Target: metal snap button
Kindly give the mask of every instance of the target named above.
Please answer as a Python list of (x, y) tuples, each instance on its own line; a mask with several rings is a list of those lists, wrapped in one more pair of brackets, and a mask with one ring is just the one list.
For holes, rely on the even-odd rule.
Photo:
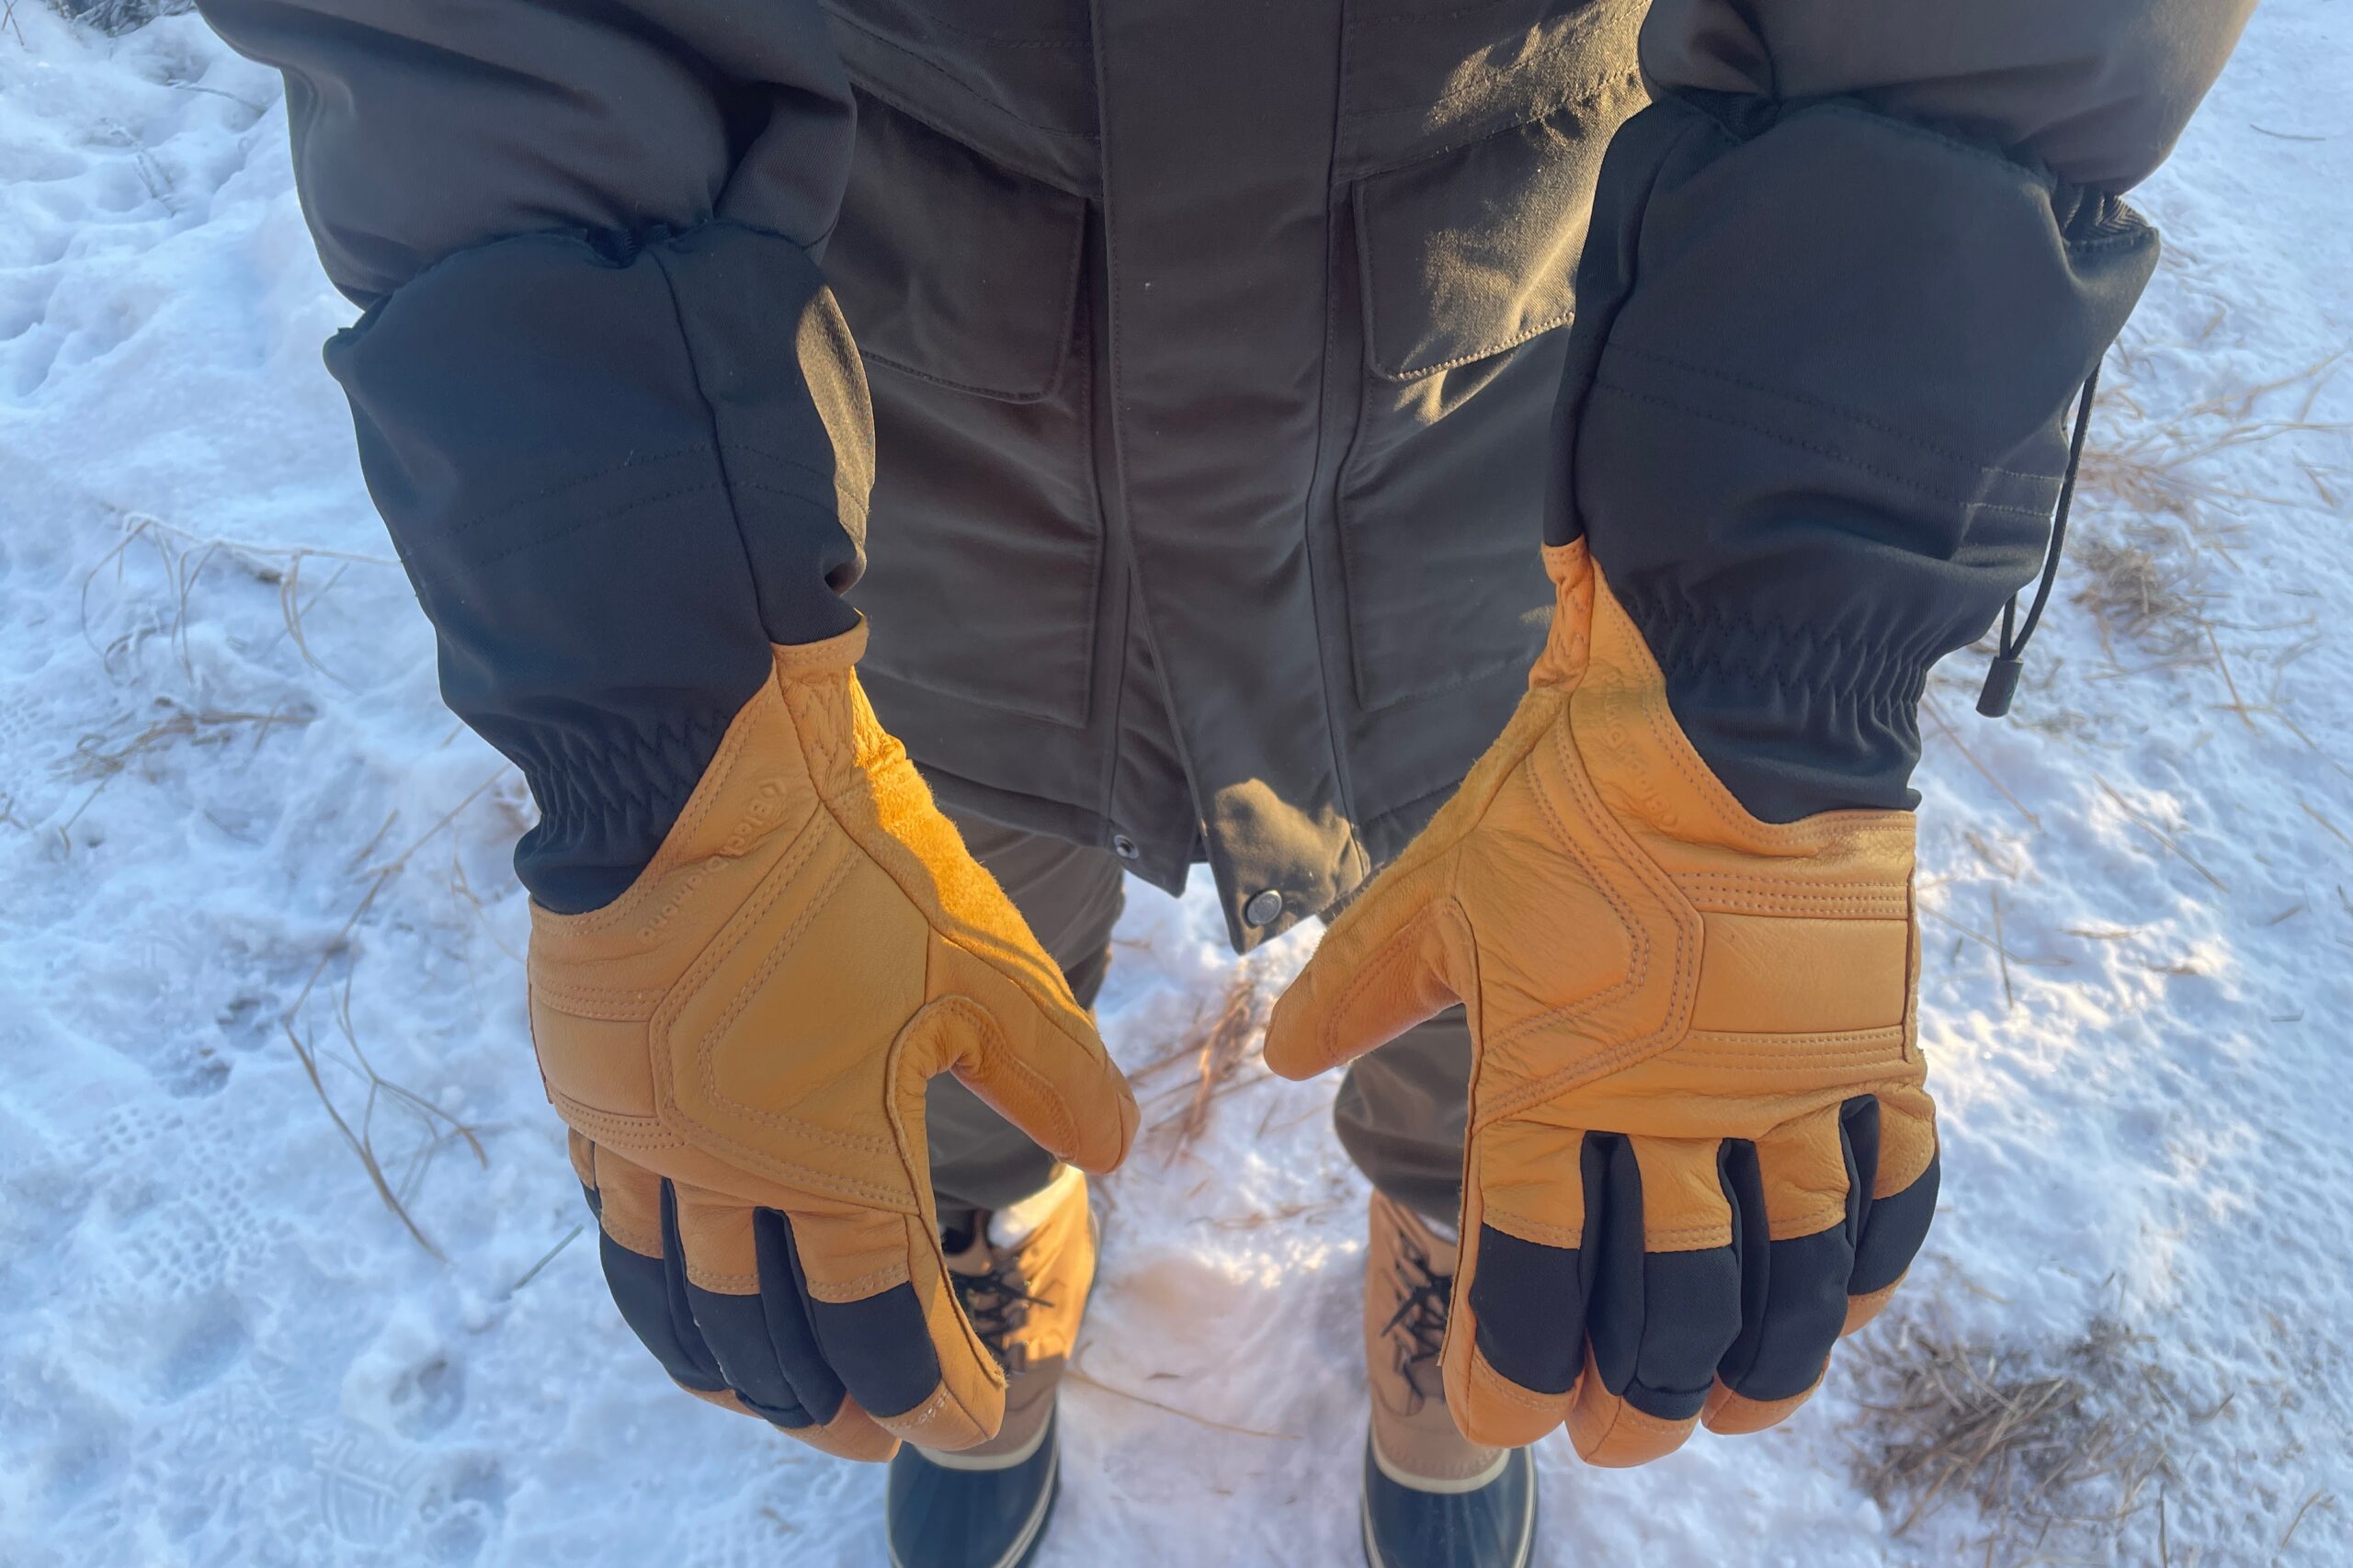
[(1111, 846), (1116, 855), (1123, 859), (1133, 860), (1140, 857), (1140, 848), (1132, 839), (1124, 835), (1114, 835), (1111, 839)]
[(1272, 889), (1260, 891), (1249, 899), (1243, 912), (1245, 922), (1253, 926), (1264, 926), (1273, 923), (1284, 911), (1284, 899), (1280, 892)]

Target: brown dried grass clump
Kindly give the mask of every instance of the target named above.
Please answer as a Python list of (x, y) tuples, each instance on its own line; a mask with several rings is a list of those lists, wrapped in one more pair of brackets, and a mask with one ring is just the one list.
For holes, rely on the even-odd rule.
[[(2083, 455), (2078, 476), (2087, 526), (2069, 544), (2074, 601), (2094, 613), (2113, 657), (2117, 639), (2127, 639), (2163, 660), (2203, 660), (2213, 642), (2209, 574), (2216, 562), (2227, 563), (2245, 528), (2230, 506), (2338, 504), (2337, 477), (2288, 454), (2279, 460), (2282, 471), (2291, 462), (2314, 494), (2302, 495), (2223, 484), (2207, 476), (2210, 460), (2246, 448), (2342, 427), (2312, 420), (2312, 412), (2340, 356), (2332, 356), (2273, 381), (2239, 387), (2154, 419), (2143, 415), (2128, 385), (2111, 385), (2099, 401), (2140, 417), (2128, 436), (2098, 433)], [(2293, 412), (2281, 416), (2258, 410), (2291, 394), (2299, 399)], [(2128, 373), (2132, 357), (2120, 354)]]
[(2163, 659), (2187, 658), (2202, 648), (2208, 599), (2202, 557), (2182, 547), (2181, 533), (2143, 517), (2130, 519), (2112, 530), (2087, 536), (2071, 547), (2069, 566), (2081, 580), (2072, 600), (2093, 614), (2112, 649), (2115, 639), (2129, 639)]
[(1857, 1480), (1904, 1533), (1956, 1500), (1972, 1502), (1992, 1529), (1985, 1544), (1988, 1562), (2035, 1560), (2061, 1536), (2113, 1542), (2151, 1500), (2148, 1483), (2166, 1475), (2166, 1452), (2157, 1426), (2172, 1403), (2164, 1378), (2148, 1358), (2135, 1353), (2146, 1341), (2118, 1324), (2100, 1321), (2083, 1338), (2050, 1355), (1973, 1343), (1915, 1324), (1854, 1345), (1868, 1419), (1857, 1440)]
[(1143, 1098), (1147, 1112), (1181, 1099), (1176, 1109), (1154, 1122), (1151, 1132), (1161, 1140), (1169, 1159), (1188, 1152), (1211, 1128), (1215, 1102), (1269, 1075), (1262, 1070), (1253, 1074), (1245, 1070), (1262, 1061), (1263, 1039), (1276, 990), (1264, 964), (1245, 960), (1235, 966), (1220, 995), (1198, 1007), (1191, 1025), (1179, 1040), (1130, 1076), (1137, 1085), (1189, 1062), (1193, 1074)]

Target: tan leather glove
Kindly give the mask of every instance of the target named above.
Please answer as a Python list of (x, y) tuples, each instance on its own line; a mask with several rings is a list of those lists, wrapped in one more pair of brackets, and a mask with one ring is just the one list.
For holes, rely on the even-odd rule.
[(1673, 721), (1659, 667), (1578, 542), (1545, 551), (1559, 597), (1550, 641), (1515, 718), (1430, 825), (1336, 922), (1272, 1015), (1265, 1058), (1279, 1074), (1302, 1078), (1349, 1060), (1460, 1000), (1475, 1043), (1458, 1270), (1443, 1357), (1447, 1402), (1467, 1438), (1487, 1445), (1526, 1445), (1565, 1421), (1581, 1455), (1597, 1464), (1636, 1464), (1675, 1449), (1702, 1416), (1718, 1432), (1755, 1431), (1786, 1417), (1818, 1384), (1835, 1340), (1878, 1312), (1919, 1246), (1935, 1205), (1938, 1144), (1915, 1036), (1916, 941), (1911, 904), (1914, 829), (1909, 812), (1852, 810), (1773, 825), (1750, 817), (1710, 772)]
[(934, 1449), (966, 1448), (995, 1434), (1003, 1412), (1005, 1377), (960, 1310), (949, 1283), (931, 1197), (925, 1128), (926, 1085), (949, 1071), (1052, 1153), (1097, 1172), (1120, 1164), (1137, 1125), (1137, 1109), (1086, 1015), (997, 884), (973, 861), (898, 744), (878, 724), (853, 675), (864, 627), (821, 643), (775, 649), (773, 676), (739, 712), (657, 855), (625, 894), (608, 907), (569, 917), (535, 907), (529, 968), (533, 1033), (551, 1099), (572, 1130), (573, 1158), (600, 1221), (605, 1274), (626, 1320), (679, 1383), (708, 1400), (758, 1415), (831, 1453), (879, 1460), (903, 1437)]

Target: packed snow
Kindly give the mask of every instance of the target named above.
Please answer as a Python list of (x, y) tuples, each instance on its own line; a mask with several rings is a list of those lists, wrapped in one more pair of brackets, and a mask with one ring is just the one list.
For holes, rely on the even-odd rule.
[[(367, 500), (318, 344), (352, 314), (318, 272), (293, 194), (278, 83), (182, 15), (112, 39), (18, 0), (0, 18), (0, 1561), (9, 1564), (867, 1564), (881, 1561), (881, 1471), (837, 1462), (676, 1393), (613, 1313), (524, 1028), (518, 959), (528, 922), (505, 857), (530, 811), (517, 777), (438, 705), (428, 634)], [(1970, 713), (1983, 655), (1957, 656), (1935, 681), (1922, 778), (1925, 1035), (1942, 1116), (1947, 1187), (1927, 1260), (1801, 1416), (1759, 1438), (1712, 1438), (1630, 1473), (1585, 1469), (1558, 1437), (1540, 1449), (1541, 1563), (2353, 1562), (2353, 381), (2326, 363), (2353, 345), (2353, 17), (2329, 0), (2270, 0), (2175, 160), (2137, 199), (2167, 233), (2167, 261), (2109, 368), (2079, 536), (2012, 722)], [(1365, 1188), (1328, 1133), (1331, 1081), (1293, 1086), (1242, 1062), (1188, 1141), (1197, 1039), (1236, 982), (1206, 887), (1179, 902), (1136, 885), (1101, 1016), (1156, 1125), (1104, 1197), (1104, 1270), (1065, 1406), (1063, 1494), (1044, 1564), (1353, 1562), (1363, 1398), (1356, 1325)], [(1936, 1353), (1961, 1391), (2052, 1378), (2081, 1408), (2042, 1439), (2122, 1456), (2054, 1489), (2049, 1450), (1941, 1487), (1902, 1371)], [(1245, 974), (1263, 995), (1302, 959), (1296, 936)]]

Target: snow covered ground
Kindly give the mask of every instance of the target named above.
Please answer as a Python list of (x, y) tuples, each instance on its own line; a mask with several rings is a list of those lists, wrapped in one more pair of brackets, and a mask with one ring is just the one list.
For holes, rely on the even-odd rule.
[[(610, 1311), (524, 1033), (517, 960), (527, 922), (504, 858), (529, 808), (515, 778), (437, 702), (427, 636), (357, 479), (347, 419), (316, 347), (350, 313), (318, 274), (292, 194), (277, 83), (181, 17), (110, 41), (17, 0), (0, 22), (0, 1563), (47, 1564), (864, 1564), (881, 1561), (879, 1470), (847, 1467), (675, 1394)], [(2333, 0), (2270, 0), (2177, 159), (2142, 195), (2170, 256), (2111, 367), (2083, 536), (2012, 723), (1969, 714), (1981, 659), (1959, 657), (1936, 685), (1924, 785), (1927, 1035), (1948, 1151), (1944, 1211), (1909, 1295), (1789, 1426), (1622, 1473), (1584, 1470), (1557, 1440), (1542, 1449), (1543, 1563), (2353, 1562), (2353, 376), (2312, 369), (2353, 342), (2353, 16)], [(1363, 1189), (1326, 1131), (1331, 1084), (1288, 1085), (1245, 1066), (1188, 1151), (1162, 1131), (1108, 1184), (1105, 1272), (1067, 1407), (1064, 1495), (1047, 1564), (1351, 1562), (1361, 1392), (1354, 1328)], [(2092, 1447), (2102, 1416), (2149, 1475), (2131, 1498), (2105, 1482), (2025, 1501), (2052, 1457), (2025, 1455), (2010, 1489), (1871, 1490), (1916, 1425), (1878, 1410), (1931, 1344), (1964, 1356), (1949, 1379), (2081, 1378), (2085, 1415), (2058, 1438)], [(1167, 1055), (1217, 1004), (1233, 974), (1209, 903), (1136, 889), (1104, 1016), (1131, 1067)], [(1182, 1112), (1189, 1062), (1145, 1081), (1148, 1116)], [(2052, 1502), (2079, 1514), (2131, 1507), (2117, 1525), (2035, 1527)], [(1299, 961), (1296, 940), (1264, 960), (1268, 983)]]

